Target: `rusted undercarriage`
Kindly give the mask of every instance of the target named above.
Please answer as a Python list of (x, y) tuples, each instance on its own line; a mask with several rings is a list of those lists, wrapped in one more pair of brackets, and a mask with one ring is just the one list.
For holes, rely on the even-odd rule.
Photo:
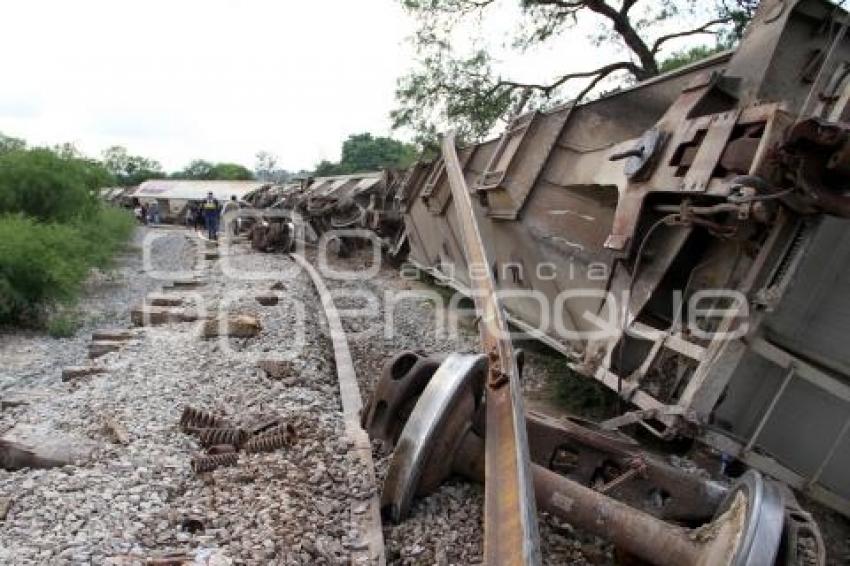
[[(618, 392), (635, 410), (604, 425), (612, 429), (636, 422), (662, 437), (692, 436), (804, 492), (850, 516), (850, 357), (845, 349), (850, 328), (850, 210), (847, 118), (850, 113), (850, 42), (846, 37), (846, 14), (825, 1), (764, 1), (738, 50), (589, 103), (518, 116), (499, 139), (460, 149), (459, 156), (494, 279), (510, 321), (533, 338), (542, 340), (566, 354), (576, 370)], [(462, 244), (462, 228), (443, 158), (411, 168), (399, 193), (412, 264), (474, 296), (468, 259)]]
[[(782, 483), (766, 479), (751, 469), (730, 488), (675, 467), (644, 451), (631, 438), (580, 419), (557, 419), (529, 412), (524, 419), (530, 451), (530, 476), (538, 508), (612, 542), (623, 555), (658, 565), (722, 565), (825, 564), (825, 550), (817, 525)], [(380, 500), (386, 518), (401, 521), (409, 514), (413, 499), (431, 492), (453, 474), (510, 491), (509, 486), (497, 483), (486, 454), (492, 428), (483, 388), (488, 387), (489, 359), (486, 355), (458, 354), (427, 356), (417, 352), (402, 352), (387, 364), (361, 422), (371, 436), (395, 449)], [(509, 539), (517, 540), (510, 530), (518, 525), (510, 516), (492, 516), (485, 505), (485, 563), (490, 564), (534, 564), (540, 561), (524, 544), (516, 547), (496, 543), (499, 553), (488, 553), (487, 529), (493, 529)]]
[(403, 227), (401, 216), (395, 204), (395, 195), (403, 177), (394, 170), (378, 171), (327, 177), (308, 178), (282, 185), (269, 185), (246, 196), (244, 200), (254, 207), (256, 220), (251, 229), (253, 247), (261, 251), (290, 251), (294, 238), (301, 238), (315, 242), (324, 234), (333, 235), (340, 247), (346, 244), (345, 237), (335, 236), (367, 229), (388, 242), (399, 240)]
[[(784, 486), (790, 486), (850, 517), (850, 353), (850, 191), (850, 44), (847, 14), (824, 0), (764, 0), (738, 49), (588, 103), (517, 116), (500, 138), (455, 150), (449, 139), (439, 160), (415, 164), (403, 177), (391, 173), (317, 180), (284, 187), (263, 206), (302, 218), (289, 226), (289, 236), (315, 240), (336, 229), (367, 228), (376, 232), (393, 255), (407, 253), (408, 262), (476, 300), (483, 356), (427, 358), (408, 352), (391, 361), (364, 415), (364, 428), (396, 449), (382, 502), (391, 519), (403, 519), (414, 495), (428, 493), (453, 472), (486, 483), (485, 551), (487, 563), (537, 562), (535, 505), (609, 539), (633, 555), (659, 564), (795, 564), (800, 539), (814, 540), (816, 563), (824, 558), (817, 527)], [(566, 355), (574, 370), (618, 393), (630, 409), (598, 426), (525, 414), (518, 388), (520, 368), (502, 331), (505, 321), (520, 331), (511, 337), (538, 339)], [(616, 430), (636, 424), (665, 440), (689, 436), (754, 469), (730, 489), (688, 476), (646, 454)], [(648, 543), (660, 540), (672, 551), (661, 558)]]

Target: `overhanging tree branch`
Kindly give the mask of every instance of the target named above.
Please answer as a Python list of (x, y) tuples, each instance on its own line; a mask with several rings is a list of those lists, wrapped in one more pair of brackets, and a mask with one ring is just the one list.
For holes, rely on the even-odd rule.
[(654, 43), (651, 52), (653, 55), (658, 53), (663, 44), (671, 40), (678, 38), (695, 35), (702, 34), (716, 35), (719, 31), (710, 29), (715, 26), (730, 23), (731, 18), (717, 18), (719, 19), (712, 20), (696, 28), (666, 35), (659, 37)]
[(630, 10), (639, 0), (624, 0), (621, 7), (620, 13), (625, 16)]
[(515, 81), (500, 80), (488, 90), (487, 96), (491, 96), (500, 90), (507, 87), (512, 90), (521, 89), (537, 90), (547, 97), (551, 96), (552, 92), (570, 81), (585, 78), (594, 78), (576, 98), (578, 100), (582, 99), (602, 80), (614, 72), (622, 70), (628, 71), (633, 74), (637, 74), (639, 68), (633, 63), (628, 60), (609, 64), (593, 70), (566, 74), (549, 84), (524, 83)]
[[(702, 34), (716, 34), (724, 42), (741, 28), (751, 15), (745, 9), (756, 4), (759, 0), (708, 0), (705, 22), (680, 23), (678, 28), (665, 28), (668, 21), (678, 20), (680, 9), (693, 7), (693, 0), (546, 0), (503, 0), (518, 5), (522, 20), (513, 35), (513, 41), (502, 45), (522, 50), (542, 44), (561, 35), (581, 18), (595, 19), (600, 33), (597, 40), (617, 43), (627, 51), (616, 59), (626, 59), (591, 70), (570, 73), (558, 76), (550, 82), (531, 79), (527, 82), (500, 77), (497, 70), (499, 59), (491, 55), (489, 44), (475, 45), (470, 53), (454, 57), (453, 33), (458, 32), (458, 26), (499, 10), (500, 3), (493, 0), (396, 0), (417, 17), (420, 26), (415, 35), (418, 56), (423, 68), (398, 81), (397, 97), (401, 106), (393, 115), (395, 127), (407, 125), (429, 134), (437, 129), (436, 123), (450, 121), (463, 129), (472, 137), (484, 137), (511, 106), (515, 106), (522, 90), (534, 93), (534, 105), (543, 105), (547, 99), (563, 99), (566, 91), (579, 93), (576, 100), (584, 99), (614, 74), (628, 74), (639, 82), (660, 74), (662, 63), (660, 53), (665, 53), (674, 40)], [(672, 58), (676, 60), (699, 56), (696, 49)]]
[(628, 15), (628, 10), (622, 10), (626, 7), (630, 8), (639, 0), (627, 1), (619, 10), (604, 0), (526, 0), (529, 5), (534, 4), (575, 10), (584, 8), (596, 13), (610, 20), (614, 29), (623, 40), (629, 49), (636, 55), (640, 62), (635, 75), (640, 81), (658, 74), (659, 66), (654, 54), (646, 43), (641, 37)]

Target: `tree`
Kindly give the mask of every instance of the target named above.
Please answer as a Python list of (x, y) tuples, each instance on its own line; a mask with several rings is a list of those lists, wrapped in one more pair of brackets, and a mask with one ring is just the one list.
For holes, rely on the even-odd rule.
[(75, 158), (64, 158), (51, 149), (37, 148), (10, 152), (0, 155), (0, 215), (7, 213), (23, 214), (41, 221), (52, 221), (67, 222), (80, 217), (85, 217), (96, 211), (95, 191), (114, 180), (99, 163), (90, 160)]
[(134, 155), (130, 155), (125, 147), (119, 146), (111, 146), (102, 152), (102, 160), (105, 167), (115, 178), (117, 183), (123, 186), (134, 186), (150, 179), (165, 177), (161, 164), (158, 161)]
[(26, 149), (26, 143), (3, 144), (14, 149), (0, 152), (0, 324), (14, 323), (31, 325), (46, 321), (45, 316), (56, 302), (71, 302), (78, 294), (92, 266), (107, 267), (113, 255), (127, 241), (136, 224), (131, 214), (121, 209), (108, 206), (97, 198), (97, 189), (115, 184), (115, 180), (101, 162), (84, 157), (72, 144)]
[(81, 159), (84, 157), (81, 151), (71, 142), (65, 142), (65, 143), (54, 145), (52, 151), (60, 157), (64, 159)]
[(19, 151), (26, 148), (26, 142), (22, 139), (11, 137), (0, 133), (0, 155), (13, 151)]
[(343, 174), (351, 172), (342, 167), (339, 163), (335, 163), (327, 160), (323, 160), (316, 165), (313, 175), (319, 177), (331, 176)]
[[(716, 45), (729, 46), (739, 37), (759, 0), (714, 0), (703, 2), (688, 0), (517, 0), (400, 0), (405, 9), (416, 18), (418, 28), (413, 40), (419, 56), (418, 67), (399, 80), (396, 94), (398, 106), (391, 114), (394, 127), (411, 127), (420, 145), (434, 139), (435, 133), (450, 122), (463, 138), (480, 138), (487, 135), (498, 121), (510, 111), (528, 105), (539, 107), (569, 98), (581, 100), (609, 80), (618, 79), (622, 82), (645, 80), (662, 72), (665, 58), (679, 45), (695, 38), (713, 38)], [(555, 74), (548, 80), (537, 82), (513, 78), (498, 70), (498, 56), (475, 40), (465, 53), (454, 50), (458, 33), (468, 33), (496, 11), (512, 8), (519, 11), (517, 31), (505, 41), (511, 53), (520, 54), (552, 45), (572, 31), (580, 18), (596, 20), (598, 32), (590, 39), (597, 45), (611, 46), (612, 60), (599, 67)], [(672, 21), (680, 29), (670, 31)]]
[(340, 163), (334, 163), (324, 160), (317, 165), (314, 174), (318, 176), (326, 176), (371, 171), (387, 168), (406, 168), (415, 161), (418, 153), (416, 147), (387, 137), (375, 137), (368, 133), (350, 135), (343, 143)]
[(256, 162), (254, 170), (257, 179), (264, 182), (279, 183), (283, 183), (289, 180), (292, 175), (289, 171), (277, 167), (278, 159), (276, 155), (267, 151), (259, 151), (256, 155)]
[(197, 159), (192, 161), (181, 171), (176, 172), (171, 175), (172, 178), (191, 180), (250, 180), (254, 179), (253, 173), (245, 167), (241, 165), (232, 163), (214, 163), (201, 159)]
[(200, 159), (195, 159), (188, 164), (183, 170), (174, 173), (170, 176), (174, 178), (193, 180), (208, 180), (211, 178), (212, 170), (214, 166), (211, 162)]
[(672, 54), (662, 62), (660, 70), (663, 73), (671, 71), (688, 65), (695, 62), (699, 61), (724, 50), (725, 46), (721, 45), (713, 47), (702, 45), (676, 52)]
[(214, 165), (211, 172), (211, 178), (217, 180), (254, 180), (254, 175), (252, 171), (242, 165), (231, 163), (219, 163)]

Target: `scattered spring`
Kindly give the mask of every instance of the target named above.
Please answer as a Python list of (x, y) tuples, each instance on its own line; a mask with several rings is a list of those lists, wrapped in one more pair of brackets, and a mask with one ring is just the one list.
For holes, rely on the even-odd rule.
[(281, 425), (281, 422), (279, 418), (275, 417), (256, 423), (250, 430), (251, 435), (259, 435), (275, 429)]
[(207, 454), (211, 455), (222, 454), (226, 454), (238, 452), (235, 446), (228, 444), (224, 444), (222, 445), (218, 445), (212, 446), (207, 449)]
[(227, 426), (225, 419), (208, 412), (188, 406), (185, 406), (180, 421), (181, 427), (186, 431), (195, 428), (223, 428)]
[(234, 466), (238, 463), (238, 454), (233, 453), (228, 454), (206, 455), (193, 457), (191, 464), (192, 470), (197, 474), (213, 471), (219, 467)]
[(198, 436), (199, 442), (203, 447), (209, 447), (224, 444), (232, 445), (238, 447), (249, 437), (249, 432), (239, 428), (202, 428), (192, 431)]
[(245, 452), (250, 453), (267, 452), (271, 452), (283, 447), (291, 444), (294, 439), (294, 430), (289, 426), (284, 430), (279, 430), (275, 432), (270, 432), (253, 438), (244, 444), (243, 448)]

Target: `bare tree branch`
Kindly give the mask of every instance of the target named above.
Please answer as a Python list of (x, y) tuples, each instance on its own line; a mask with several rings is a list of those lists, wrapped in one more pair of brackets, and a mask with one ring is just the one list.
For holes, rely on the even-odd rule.
[(578, 104), (604, 79), (617, 70), (625, 70), (625, 67), (622, 67), (617, 64), (610, 65), (601, 69), (599, 73), (573, 100), (574, 104)]
[(634, 63), (627, 61), (612, 63), (593, 70), (567, 74), (560, 77), (555, 81), (549, 84), (522, 83), (514, 81), (504, 80), (500, 80), (487, 91), (487, 96), (493, 95), (500, 89), (507, 87), (513, 90), (518, 89), (525, 89), (536, 90), (540, 92), (545, 96), (550, 96), (554, 90), (573, 80), (584, 78), (594, 78), (591, 82), (580, 94), (577, 98), (579, 100), (588, 94), (602, 80), (614, 72), (624, 70), (636, 75), (639, 71), (638, 67)]
[(630, 10), (639, 0), (623, 0), (622, 7), (621, 5), (620, 13), (624, 16), (626, 16)]
[(651, 50), (651, 54), (657, 54), (662, 45), (667, 42), (674, 39), (693, 35), (702, 34), (716, 35), (718, 32), (715, 30), (708, 29), (714, 26), (729, 23), (732, 18), (720, 18), (718, 19), (712, 20), (696, 28), (666, 35), (660, 37), (655, 41)]
[[(658, 74), (659, 66), (654, 54), (635, 28), (628, 16), (628, 11), (618, 10), (604, 0), (528, 0), (532, 3), (540, 5), (553, 6), (565, 9), (579, 9), (586, 8), (610, 20), (614, 29), (621, 37), (628, 47), (638, 58), (640, 62), (636, 76), (640, 81)], [(624, 0), (632, 6), (637, 0)]]
[[(723, 42), (749, 19), (737, 6), (748, 8), (759, 0), (711, 0), (712, 8), (703, 23), (678, 24), (665, 35), (649, 29), (674, 20), (678, 7), (692, 4), (695, 0), (658, 0), (654, 2), (638, 0), (517, 0), (524, 24), (514, 35), (512, 47), (526, 49), (563, 34), (575, 21), (587, 17), (605, 29), (599, 40), (615, 41), (626, 48), (621, 60), (595, 69), (556, 76), (552, 81), (526, 82), (498, 76), (498, 61), (485, 49), (453, 58), (454, 47), (451, 34), (458, 30), (457, 25), (471, 18), (483, 18), (500, 5), (494, 0), (397, 0), (418, 17), (419, 25), (416, 38), (423, 70), (412, 73), (399, 82), (397, 97), (403, 106), (394, 115), (395, 123), (433, 129), (435, 112), (440, 112), (441, 119), (457, 120), (475, 136), (484, 136), (500, 117), (524, 95), (533, 91), (535, 104), (542, 104), (546, 98), (561, 98), (566, 84), (571, 92), (580, 91), (575, 102), (585, 99), (615, 74), (628, 74), (639, 82), (659, 74), (662, 64), (660, 55), (667, 52), (672, 41), (690, 36), (713, 34)], [(698, 56), (701, 50), (680, 54), (675, 60)], [(684, 31), (685, 26), (696, 26)]]

